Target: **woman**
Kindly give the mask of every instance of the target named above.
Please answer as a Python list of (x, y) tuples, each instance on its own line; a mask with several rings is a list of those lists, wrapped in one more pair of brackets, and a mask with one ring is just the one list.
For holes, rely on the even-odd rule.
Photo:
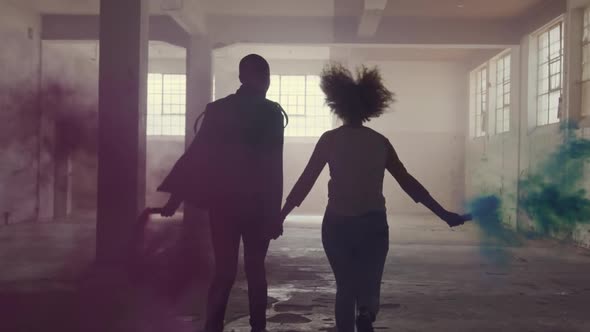
[(342, 120), (343, 125), (322, 135), (318, 142), (306, 168), (288, 197), (281, 213), (282, 220), (305, 199), (325, 165), (329, 165), (331, 179), (329, 183), (329, 200), (322, 227), (322, 242), (336, 279), (337, 289), (335, 312), (338, 332), (354, 331), (355, 319), (358, 331), (373, 331), (372, 325), (378, 312), (381, 279), (388, 250), (389, 238), (385, 201), (382, 191), (384, 171), (388, 170), (412, 199), (424, 205), (452, 227), (463, 224), (464, 218), (441, 207), (418, 181), (408, 173), (387, 138), (362, 124), (379, 116), (393, 103), (393, 94), (384, 86), (377, 68), (369, 69), (363, 66), (358, 72), (356, 81), (348, 70), (340, 65), (334, 64), (326, 67), (321, 74), (321, 87), (326, 96), (327, 105)]

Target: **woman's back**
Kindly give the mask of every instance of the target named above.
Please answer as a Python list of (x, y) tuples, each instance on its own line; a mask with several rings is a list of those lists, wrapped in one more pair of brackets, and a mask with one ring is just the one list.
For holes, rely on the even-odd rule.
[(384, 136), (369, 128), (362, 126), (343, 126), (326, 133), (318, 144), (324, 145), (321, 150), (326, 152), (326, 159), (330, 169), (329, 195), (328, 212), (339, 215), (353, 216), (375, 211), (385, 211), (385, 199), (383, 195), (383, 181), (388, 155), (388, 141)]

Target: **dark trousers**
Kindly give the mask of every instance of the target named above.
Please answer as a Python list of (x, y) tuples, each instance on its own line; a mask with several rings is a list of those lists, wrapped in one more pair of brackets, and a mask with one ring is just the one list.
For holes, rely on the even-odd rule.
[(337, 291), (335, 309), (336, 323), (338, 332), (354, 332), (356, 312), (362, 308), (370, 313), (374, 319), (378, 313), (381, 281), (389, 245), (389, 231), (385, 212), (374, 212), (363, 215), (351, 217), (325, 215), (322, 227), (322, 242), (337, 283)]
[(247, 209), (228, 207), (224, 210), (220, 209), (211, 209), (210, 214), (211, 232), (215, 263), (215, 268), (212, 282), (209, 289), (208, 297), (206, 323), (205, 328), (206, 332), (223, 332), (225, 313), (230, 293), (236, 277), (240, 242), (242, 238), (244, 245), (244, 263), (248, 286), (250, 317), (250, 323), (253, 330), (263, 330), (266, 326), (267, 288), (265, 265), (265, 260), (270, 241), (263, 236), (263, 226), (264, 222), (261, 213)]

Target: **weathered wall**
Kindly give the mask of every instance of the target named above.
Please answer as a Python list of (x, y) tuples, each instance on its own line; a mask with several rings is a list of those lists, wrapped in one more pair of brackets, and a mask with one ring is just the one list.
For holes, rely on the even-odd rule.
[[(590, 100), (587, 95), (582, 97), (583, 93), (589, 94), (587, 89), (584, 93), (582, 87), (578, 82), (582, 79), (582, 73), (580, 63), (582, 60), (582, 56), (580, 39), (583, 35), (583, 10), (590, 5), (590, 0), (570, 0), (568, 3), (568, 12), (567, 17), (570, 28), (565, 42), (570, 53), (566, 55), (567, 59), (566, 63), (568, 68), (569, 76), (567, 81), (568, 95), (567, 103), (568, 107), (569, 115), (575, 118), (581, 118), (584, 114), (586, 118), (584, 120), (585, 126), (579, 131), (579, 136), (590, 140), (590, 131), (588, 117), (590, 113), (589, 105), (586, 101)], [(590, 248), (590, 225), (578, 225), (574, 231), (573, 237), (575, 242), (581, 245)], [(590, 193), (590, 164), (584, 168), (584, 189)]]
[(0, 152), (1, 156), (0, 171), (0, 223), (35, 220), (40, 207), (38, 198), (39, 170), (38, 162), (40, 153), (39, 136), (39, 105), (37, 92), (39, 83), (40, 39), (40, 15), (16, 7), (3, 1), (0, 6), (2, 16), (0, 23), (0, 40), (2, 40), (2, 50), (0, 54), (0, 120)]
[[(468, 137), (466, 143), (466, 192), (468, 198), (483, 193), (492, 193), (501, 194), (504, 206), (504, 220), (512, 227), (527, 231), (534, 228), (534, 224), (518, 204), (519, 178), (539, 169), (548, 156), (557, 148), (562, 141), (559, 124), (536, 126), (536, 72), (537, 68), (535, 40), (529, 35), (559, 15), (547, 15), (537, 12), (535, 16), (530, 16), (527, 25), (526, 34), (522, 36), (521, 43), (512, 48), (512, 63), (511, 130), (507, 133), (479, 138)], [(565, 68), (569, 68), (566, 72), (563, 95), (570, 109), (564, 108), (564, 114), (569, 114), (562, 119), (577, 119), (581, 110), (578, 101), (571, 101), (572, 89), (578, 85), (575, 78), (580, 75), (571, 71), (581, 71), (581, 65), (572, 62), (579, 61), (579, 57), (568, 54), (573, 51), (570, 43), (581, 43), (581, 40), (572, 40), (573, 28), (568, 28), (566, 32)], [(590, 227), (580, 225), (574, 233), (574, 241), (585, 246), (590, 246)], [(587, 190), (590, 183), (590, 172), (586, 169), (585, 181)], [(566, 15), (567, 24), (582, 24), (571, 20), (570, 15)], [(581, 6), (580, 1), (571, 1), (569, 5)], [(574, 98), (579, 98), (579, 94), (573, 93)], [(585, 0), (584, 5), (590, 4), (590, 2)]]
[[(468, 93), (465, 77), (468, 69), (461, 64), (450, 62), (378, 62), (369, 64), (379, 66), (389, 89), (396, 93), (396, 101), (389, 112), (377, 119), (370, 122), (369, 126), (382, 133), (390, 140), (408, 171), (416, 177), (444, 207), (454, 210), (462, 210), (464, 198), (464, 156), (465, 122), (464, 114), (468, 111), (465, 104)], [(394, 213), (430, 213), (422, 205), (414, 203), (399, 187), (387, 172), (383, 187), (388, 209)]]
[[(520, 87), (518, 83), (521, 76), (520, 70), (521, 54), (519, 47), (513, 47), (509, 50), (511, 54), (511, 98), (510, 131), (508, 132), (484, 137), (474, 138), (467, 136), (465, 156), (466, 178), (465, 182), (466, 188), (466, 197), (471, 198), (482, 193), (493, 193), (501, 195), (504, 206), (504, 220), (513, 227), (516, 227), (517, 178), (519, 173), (519, 158), (518, 153), (520, 126)], [(493, 132), (493, 121), (489, 120), (488, 125), (488, 132)], [(473, 112), (473, 105), (471, 105), (470, 113)], [(466, 76), (466, 85), (470, 76)], [(493, 94), (488, 98), (496, 98)], [(473, 122), (466, 127), (473, 126)], [(473, 96), (473, 90), (469, 93)]]
[(51, 107), (50, 103), (45, 103), (44, 112), (46, 119), (43, 123), (47, 133), (53, 132), (53, 163), (54, 171), (53, 175), (54, 185), (54, 213), (57, 217), (96, 210), (96, 185), (97, 173), (96, 140), (98, 115), (97, 111), (98, 101), (98, 52), (89, 52), (87, 47), (81, 48), (75, 43), (44, 41), (43, 45), (42, 69), (43, 87), (55, 85), (70, 93), (66, 100), (60, 101), (60, 105)]

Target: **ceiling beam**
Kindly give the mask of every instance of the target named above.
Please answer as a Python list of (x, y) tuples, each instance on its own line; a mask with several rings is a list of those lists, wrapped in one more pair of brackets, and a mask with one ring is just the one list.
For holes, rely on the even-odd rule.
[(202, 0), (162, 0), (160, 9), (171, 17), (188, 33), (192, 35), (206, 35), (206, 16), (205, 7)]
[(364, 5), (363, 12), (360, 19), (357, 33), (359, 37), (364, 38), (373, 37), (377, 32), (384, 11), (387, 5), (388, 0), (364, 0)]
[(445, 45), (518, 45), (523, 36), (517, 32), (519, 26), (510, 20), (453, 19), (441, 18), (383, 17), (380, 24), (381, 27), (372, 38), (362, 38), (358, 36), (358, 18), (346, 17), (333, 18), (329, 17), (250, 17), (212, 16), (208, 21), (208, 31), (213, 44), (226, 45), (237, 43), (319, 44), (350, 43), (377, 44), (406, 44), (411, 45), (422, 44)]
[[(44, 40), (99, 40), (99, 15), (42, 15), (42, 33), (41, 38)], [(167, 15), (155, 15), (149, 17), (149, 39), (166, 42), (177, 46), (184, 47), (188, 46), (188, 33), (175, 22), (172, 18)]]

